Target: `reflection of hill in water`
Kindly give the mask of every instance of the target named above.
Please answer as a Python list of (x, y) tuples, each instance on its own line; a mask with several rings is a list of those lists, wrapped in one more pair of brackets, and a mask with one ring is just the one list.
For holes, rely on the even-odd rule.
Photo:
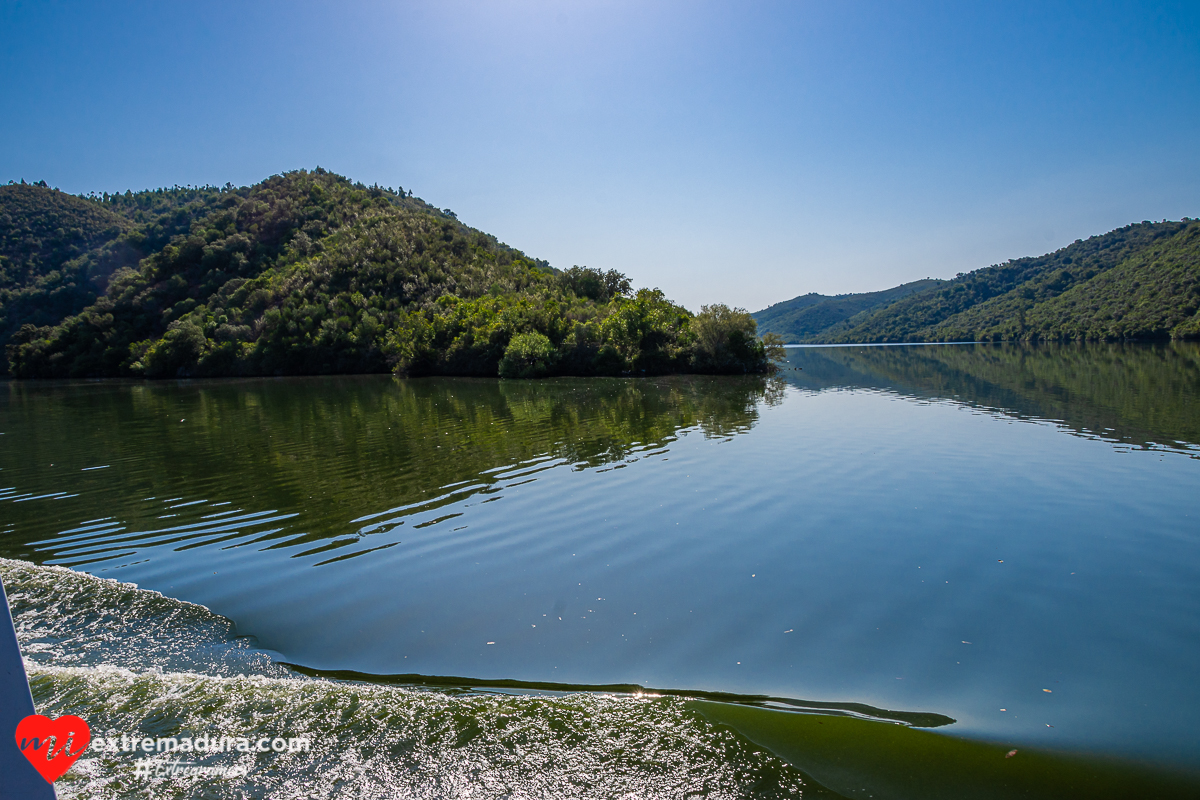
[(1058, 421), (1083, 434), (1139, 446), (1155, 445), (1189, 450), (1200, 445), (1200, 343), (1013, 346), (1009, 345), (951, 345), (872, 347), (855, 346), (788, 349), (790, 366), (803, 369), (783, 373), (793, 385), (816, 390), (836, 388), (877, 388), (921, 398), (946, 399), (1021, 417)]
[[(579, 468), (621, 463), (670, 445), (683, 429), (718, 438), (748, 432), (757, 420), (759, 402), (779, 402), (783, 383), (758, 377), (683, 376), (658, 379), (566, 379), (514, 381), (439, 378), (404, 381), (382, 376), (170, 383), (8, 383), (0, 419), (10, 457), (2, 465), (12, 488), (0, 501), (53, 492), (80, 492), (76, 482), (92, 480), (106, 499), (91, 508), (88, 517), (118, 517), (127, 528), (168, 537), (166, 526), (184, 522), (184, 510), (161, 504), (162, 499), (228, 501), (249, 509), (303, 512), (303, 520), (264, 519), (284, 524), (262, 532), (263, 541), (289, 546), (355, 534), (350, 519), (409, 505), (414, 513), (427, 513), (475, 494), (498, 491), (515, 470), (531, 473), (565, 462)], [(17, 532), (44, 529), (42, 503), (5, 504)], [(27, 548), (30, 539), (19, 533), (0, 553), (43, 561)], [(199, 539), (207, 527), (172, 534), (181, 542)], [(78, 470), (96, 465), (111, 465), (93, 474)], [(234, 532), (246, 534), (249, 520)]]

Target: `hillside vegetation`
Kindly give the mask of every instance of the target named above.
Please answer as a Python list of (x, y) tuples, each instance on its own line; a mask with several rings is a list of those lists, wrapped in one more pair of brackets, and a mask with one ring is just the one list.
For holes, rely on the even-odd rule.
[(759, 340), (750, 314), (717, 304), (694, 316), (655, 289), (633, 290), (625, 275), (578, 267), (560, 272), (404, 192), (354, 183), (318, 168), (275, 176), (251, 187), (187, 188), (78, 198), (42, 186), (0, 186), (0, 220), (5, 221), (4, 272), (0, 309), (10, 373), (17, 377), (216, 376), (372, 372), (528, 377), (556, 374), (603, 375), (685, 372), (742, 373), (770, 370), (770, 347)]
[(753, 314), (761, 332), (778, 334), (786, 343), (809, 341), (814, 337), (834, 335), (844, 329), (863, 313), (892, 303), (899, 299), (944, 283), (934, 279), (924, 279), (877, 292), (829, 296), (812, 293), (779, 303)]
[(1080, 241), (1045, 256), (1018, 259), (971, 272), (856, 316), (841, 325), (808, 336), (802, 341), (839, 343), (947, 341), (1104, 341), (1200, 338), (1200, 221), (1185, 219), (1181, 221), (1141, 222)]
[(103, 292), (109, 274), (121, 260), (122, 253), (106, 246), (133, 227), (125, 217), (87, 200), (33, 185), (17, 184), (0, 187), (0, 339), (6, 340), (23, 324), (48, 325), (79, 312)]

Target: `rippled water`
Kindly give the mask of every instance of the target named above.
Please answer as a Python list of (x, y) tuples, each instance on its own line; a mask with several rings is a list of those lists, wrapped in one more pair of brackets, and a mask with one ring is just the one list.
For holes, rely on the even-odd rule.
[[(202, 796), (295, 798), (322, 797), (462, 797), (529, 796), (560, 797), (681, 796), (700, 787), (713, 797), (798, 796), (805, 786), (798, 771), (668, 698), (636, 698), (578, 694), (555, 698), (432, 692), (304, 679), (273, 663), (269, 656), (233, 636), (229, 622), (205, 609), (130, 586), (13, 561), (0, 561), (0, 573), (8, 587), (39, 713), (84, 712), (95, 737), (131, 733), (150, 737), (218, 735), (308, 737), (313, 744), (309, 753), (227, 754), (209, 757), (206, 763), (247, 767), (252, 773), (248, 782), (219, 782)], [(167, 777), (134, 779), (129, 753), (88, 753), (59, 786), (61, 796), (195, 796), (211, 779)], [(803, 793), (825, 795), (819, 786)]]
[[(189, 730), (206, 725), (316, 733), (325, 747), (305, 756), (255, 756), (249, 796), (686, 796), (779, 796), (880, 791), (882, 796), (961, 796), (962, 788), (915, 787), (861, 760), (867, 752), (916, 752), (934, 772), (940, 746), (953, 744), (948, 763), (990, 763), (1012, 747), (1152, 761), (1161, 772), (1199, 768), (1194, 670), (1199, 651), (1200, 354), (1193, 345), (1030, 349), (991, 347), (809, 348), (793, 350), (782, 379), (557, 380), (526, 382), (378, 377), (163, 383), (10, 383), (0, 400), (0, 546), (0, 574), (8, 585), (39, 708), (85, 716), (95, 728)], [(131, 797), (139, 790), (121, 757), (96, 756), (70, 772), (66, 792)], [(175, 780), (157, 788), (184, 798), (201, 786)], [(1125, 766), (1122, 780), (1150, 780)], [(821, 712), (781, 715), (771, 707)]]

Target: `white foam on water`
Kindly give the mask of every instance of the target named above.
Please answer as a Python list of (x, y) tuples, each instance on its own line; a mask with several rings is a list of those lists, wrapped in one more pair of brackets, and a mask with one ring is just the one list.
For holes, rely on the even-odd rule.
[[(88, 721), (94, 738), (126, 735), (153, 738), (209, 736), (307, 738), (309, 751), (280, 753), (139, 754), (89, 749), (56, 785), (61, 798), (461, 798), (725, 798), (813, 796), (800, 773), (723, 727), (709, 723), (676, 698), (591, 694), (537, 696), (428, 690), (306, 678), (274, 662), (269, 653), (236, 636), (232, 623), (207, 609), (131, 585), (63, 569), (0, 559), (0, 575), (6, 583), (38, 712), (54, 717), (73, 713)], [(246, 776), (224, 778), (201, 775), (134, 776), (140, 758), (235, 769)]]

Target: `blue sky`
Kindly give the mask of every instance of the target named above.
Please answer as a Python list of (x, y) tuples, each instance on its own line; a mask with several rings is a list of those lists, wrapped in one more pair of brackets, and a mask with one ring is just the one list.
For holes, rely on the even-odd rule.
[(402, 187), (554, 266), (617, 268), (690, 307), (719, 301), (754, 309), (807, 292), (871, 291), (926, 276), (945, 277), (1022, 255), (1036, 255), (1133, 221), (1200, 215), (1200, 2), (641, 2), (69, 3), (0, 1), (0, 179), (40, 180), (74, 193), (181, 184), (250, 184), (277, 172), (319, 165), (363, 182)]

